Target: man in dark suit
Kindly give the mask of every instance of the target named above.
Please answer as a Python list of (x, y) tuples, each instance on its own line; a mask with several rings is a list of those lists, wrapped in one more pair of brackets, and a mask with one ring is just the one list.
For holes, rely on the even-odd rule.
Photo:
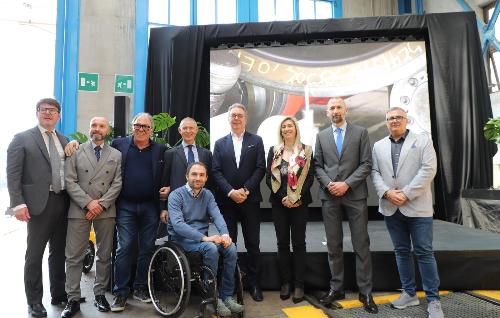
[[(187, 117), (180, 121), (178, 130), (183, 139), (181, 144), (165, 151), (164, 158), (164, 167), (162, 181), (162, 188), (160, 193), (163, 198), (167, 197), (168, 193), (186, 184), (186, 170), (188, 165), (194, 162), (203, 162), (207, 167), (207, 171), (211, 173), (212, 161), (212, 156), (211, 151), (202, 147), (196, 146), (195, 142), (198, 131), (198, 127), (196, 122), (193, 118)], [(160, 215), (160, 220), (165, 223), (168, 217), (168, 213), (165, 206)], [(206, 187), (211, 189), (209, 180)], [(208, 176), (210, 180), (212, 176)]]
[(343, 233), (342, 225), (344, 211), (347, 217), (351, 232), (351, 239), (356, 257), (356, 275), (359, 292), (359, 299), (364, 305), (366, 312), (377, 313), (378, 309), (371, 294), (372, 290), (372, 265), (369, 247), (370, 243), (367, 228), (368, 219), (367, 198), (368, 193), (366, 179), (371, 172), (372, 161), (368, 134), (365, 128), (346, 122), (345, 117), (347, 110), (344, 100), (340, 98), (331, 98), (327, 105), (327, 116), (331, 119), (332, 125), (317, 134), (314, 159), (315, 173), (320, 185), (320, 198), (322, 202), (322, 212), (327, 241), (329, 266), (331, 273), (330, 292), (320, 300), (323, 304), (328, 305), (334, 301), (345, 298), (344, 287)]
[(262, 138), (258, 136), (245, 131), (247, 119), (246, 107), (239, 103), (231, 105), (228, 110), (231, 133), (217, 140), (214, 146), (213, 161), (212, 167), (213, 171), (213, 179), (216, 190), (216, 200), (221, 210), (228, 227), (230, 236), (233, 241), (237, 242), (237, 222), (240, 221), (247, 251), (247, 282), (252, 298), (256, 301), (263, 301), (263, 296), (260, 288), (258, 275), (260, 252), (260, 203), (262, 199), (260, 188), (260, 183), (265, 174), (266, 167), (264, 149)]
[(113, 140), (112, 146), (120, 151), (122, 155), (122, 189), (116, 204), (117, 210), (116, 220), (117, 240), (117, 247), (114, 268), (114, 283), (113, 292), (115, 296), (114, 302), (111, 306), (111, 310), (115, 312), (124, 311), (127, 298), (130, 292), (129, 283), (131, 276), (132, 249), (138, 244), (137, 268), (133, 285), (134, 292), (133, 297), (142, 302), (151, 302), (147, 286), (147, 274), (150, 260), (154, 251), (157, 228), (159, 223), (160, 205), (159, 193), (163, 167), (163, 157), (165, 150), (165, 146), (157, 143), (150, 139), (153, 131), (153, 121), (152, 116), (146, 113), (140, 113), (132, 120), (133, 136)]
[(67, 221), (67, 213), (69, 202), (64, 185), (64, 147), (69, 140), (54, 129), (60, 117), (61, 105), (53, 98), (43, 98), (36, 105), (38, 126), (16, 135), (8, 147), (7, 156), (7, 184), (10, 197), (10, 205), (18, 220), (27, 222), (27, 248), (25, 256), (24, 281), (29, 313), (34, 317), (46, 317), (47, 313), (42, 303), (43, 292), (42, 275), (42, 261), (47, 242), (49, 242), (49, 267), (50, 289), (53, 304), (61, 305), (67, 301), (67, 296), (65, 292), (65, 248)]

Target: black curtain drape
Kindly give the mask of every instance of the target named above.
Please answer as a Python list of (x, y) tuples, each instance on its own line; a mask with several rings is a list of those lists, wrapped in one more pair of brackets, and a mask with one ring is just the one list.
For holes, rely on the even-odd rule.
[[(489, 188), (492, 184), (492, 159), (497, 146), (482, 137), (482, 126), (492, 115), (484, 65), (474, 12), (462, 12), (421, 15), (297, 21), (178, 27), (170, 27), (151, 29), (147, 72), (145, 110), (153, 114), (165, 111), (180, 118), (190, 116), (200, 121), (205, 127), (209, 127), (209, 107), (210, 103), (209, 86), (210, 48), (224, 43), (293, 42), (323, 39), (372, 37), (395, 37), (412, 35), (426, 40), (427, 46), (432, 130), (435, 147), (438, 154), (438, 174), (435, 180), (436, 218), (457, 222), (460, 209), (460, 192), (466, 188)], [(171, 129), (167, 137), (171, 143), (180, 139), (176, 129)]]

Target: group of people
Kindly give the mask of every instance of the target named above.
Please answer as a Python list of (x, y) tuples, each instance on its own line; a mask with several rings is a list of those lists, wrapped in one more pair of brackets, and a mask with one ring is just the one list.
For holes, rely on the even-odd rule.
[[(151, 302), (147, 286), (148, 265), (154, 250), (159, 220), (165, 224), (170, 238), (188, 252), (196, 251), (202, 254), (203, 261), (214, 273), (218, 273), (219, 257), (223, 258), (216, 311), (222, 316), (242, 312), (244, 307), (233, 299), (239, 221), (247, 254), (245, 284), (254, 301), (263, 301), (260, 285), (260, 182), (264, 178), (271, 191), (272, 215), (276, 233), (281, 284), (280, 297), (297, 303), (303, 300), (306, 268), (306, 224), (309, 204), (312, 200), (310, 189), (315, 177), (319, 183), (331, 275), (330, 290), (320, 300), (325, 306), (345, 298), (342, 219), (347, 216), (356, 260), (356, 275), (359, 297), (366, 311), (375, 314), (379, 310), (372, 297), (372, 266), (369, 246), (366, 178), (370, 173), (379, 198), (379, 211), (383, 214), (394, 248), (403, 291), (391, 306), (401, 309), (418, 304), (412, 254), (412, 245), (417, 259), (428, 304), (429, 318), (443, 317), (438, 291), (439, 279), (432, 248), (432, 204), (431, 183), (436, 171), (436, 157), (430, 136), (416, 134), (407, 129), (408, 118), (403, 108), (392, 107), (385, 113), (389, 136), (375, 143), (372, 151), (366, 129), (346, 121), (347, 106), (342, 98), (330, 98), (325, 111), (332, 124), (317, 135), (315, 149), (301, 142), (298, 121), (293, 117), (285, 117), (277, 128), (279, 142), (269, 149), (266, 162), (262, 138), (245, 130), (248, 114), (244, 105), (236, 103), (229, 107), (228, 116), (231, 132), (215, 142), (213, 153), (196, 145), (197, 123), (191, 117), (184, 118), (178, 127), (183, 143), (170, 149), (151, 140), (154, 122), (148, 113), (137, 114), (132, 122), (133, 134), (128, 137), (115, 139), (109, 146), (104, 141), (109, 130), (108, 119), (94, 116), (90, 122), (89, 141), (80, 146), (54, 130), (62, 109), (57, 100), (45, 98), (36, 104), (38, 126), (15, 136), (8, 149), (7, 174), (11, 206), (18, 220), (26, 221), (28, 232), (24, 280), (29, 313), (34, 317), (46, 317), (46, 311), (42, 303), (42, 256), (48, 241), (51, 304), (65, 306), (61, 317), (70, 318), (80, 310), (80, 285), (82, 264), (91, 224), (95, 230), (97, 243), (96, 276), (94, 285), (95, 305), (99, 311), (124, 311), (129, 294), (141, 302)], [(111, 306), (104, 295), (110, 279), (114, 231), (118, 240), (115, 254), (113, 287), (114, 301)], [(208, 235), (209, 222), (214, 224), (218, 234)], [(134, 260), (136, 267), (133, 283), (131, 270)], [(137, 247), (137, 259), (132, 258)]]

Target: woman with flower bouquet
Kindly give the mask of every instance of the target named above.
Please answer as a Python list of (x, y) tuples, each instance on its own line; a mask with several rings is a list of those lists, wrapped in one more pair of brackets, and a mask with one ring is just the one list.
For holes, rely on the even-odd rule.
[[(278, 144), (270, 148), (267, 159), (266, 183), (271, 190), (270, 201), (272, 205), (272, 214), (276, 232), (278, 247), (278, 256), (281, 279), (281, 285), (280, 298), (284, 300), (290, 297), (292, 283), (294, 287), (294, 291), (292, 299), (294, 303), (302, 302), (304, 295), (304, 283), (306, 252), (305, 234), (308, 210), (308, 204), (312, 203), (310, 189), (314, 180), (314, 171), (312, 163), (312, 146), (301, 144), (298, 122), (294, 117), (286, 117), (281, 121), (278, 131)], [(290, 251), (290, 233), (292, 238), (293, 258)]]

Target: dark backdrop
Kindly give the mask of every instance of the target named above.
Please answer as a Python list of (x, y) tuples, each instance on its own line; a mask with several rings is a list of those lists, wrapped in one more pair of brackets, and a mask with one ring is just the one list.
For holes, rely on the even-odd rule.
[[(427, 46), (427, 56), (433, 140), (438, 156), (438, 172), (435, 181), (436, 218), (457, 222), (460, 209), (460, 192), (466, 188), (489, 188), (492, 184), (492, 158), (497, 148), (493, 143), (484, 141), (481, 128), (492, 114), (483, 59), (476, 22), (475, 13), (470, 12), (421, 15), (297, 21), (157, 28), (151, 29), (148, 60), (145, 106), (146, 111), (154, 114), (165, 111), (179, 119), (188, 116), (198, 119), (205, 127), (209, 127), (209, 55), (210, 49), (221, 44), (268, 43), (275, 41), (285, 43), (323, 39), (332, 39), (336, 41), (361, 41), (365, 38), (384, 38), (382, 40), (397, 40), (399, 36), (425, 39)], [(174, 126), (167, 137), (171, 144), (180, 138)]]

